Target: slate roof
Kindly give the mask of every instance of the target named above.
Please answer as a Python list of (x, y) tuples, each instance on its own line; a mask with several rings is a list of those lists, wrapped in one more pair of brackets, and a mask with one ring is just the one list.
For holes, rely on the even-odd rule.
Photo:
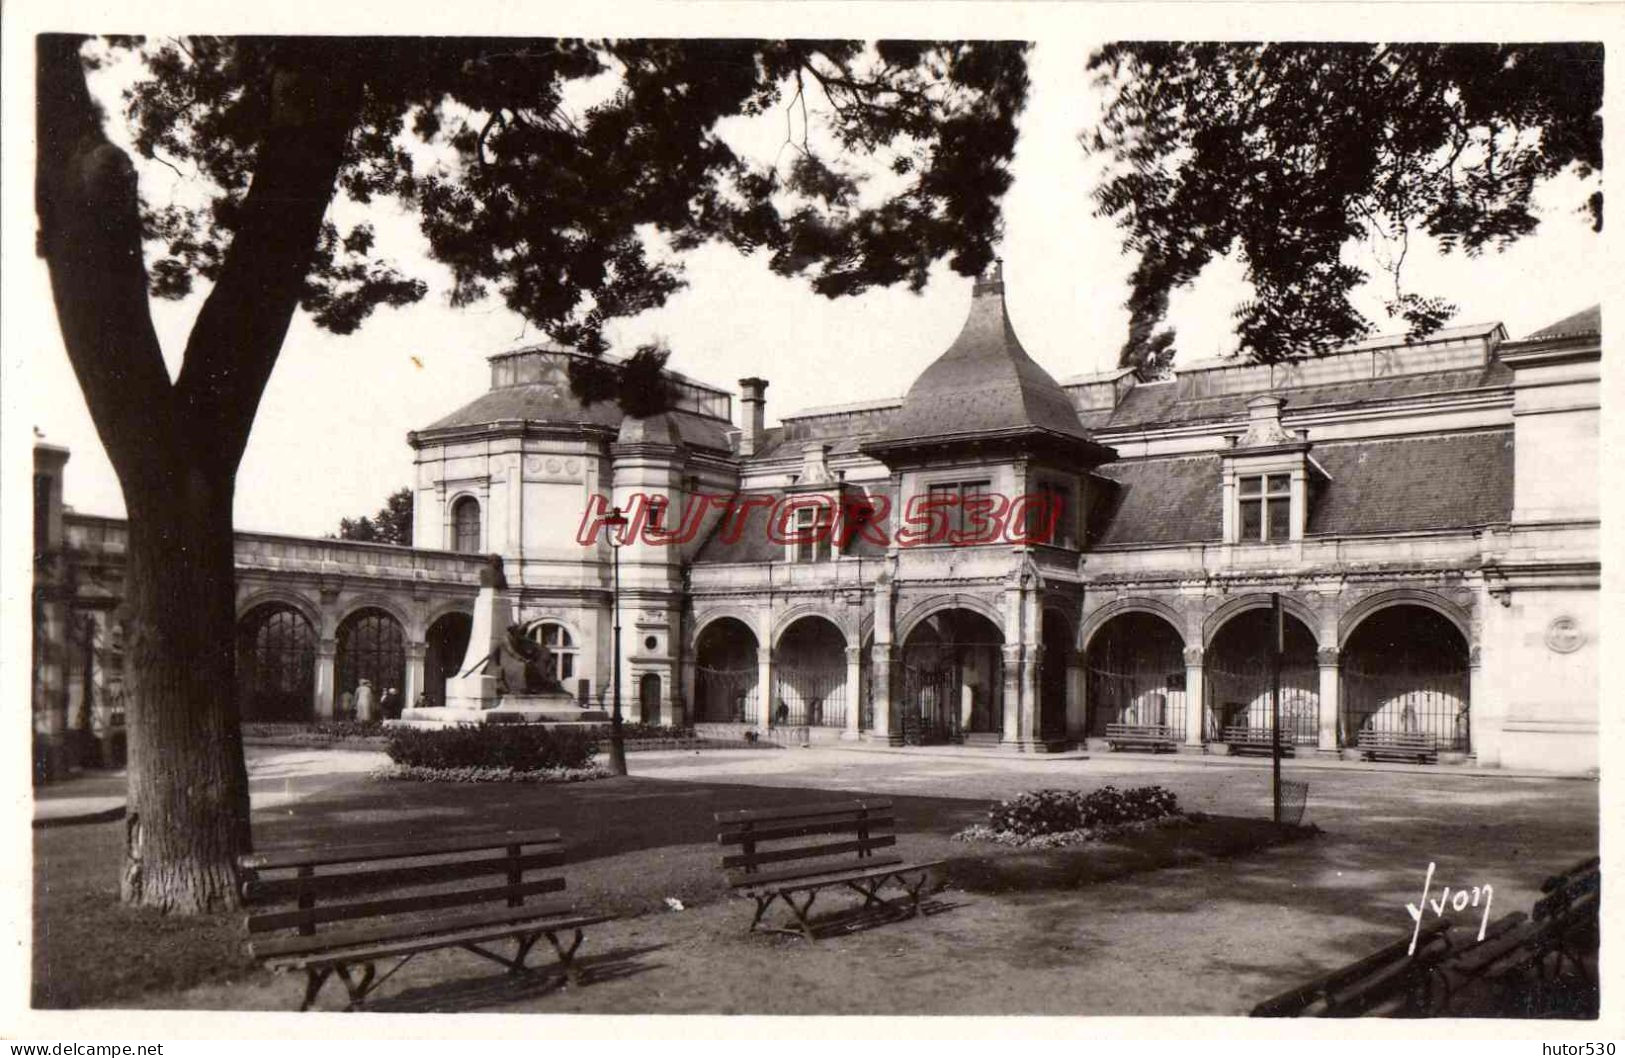
[[(1350, 534), (1472, 527), (1509, 521), (1512, 507), (1513, 434), (1510, 428), (1473, 433), (1315, 444), (1309, 455), (1330, 475), (1313, 496), (1307, 529), (1308, 534)], [(1124, 461), (1096, 469), (1095, 477), (1108, 483), (1091, 518), (1092, 543), (1097, 546), (1213, 542), (1222, 539), (1220, 456), (1216, 454)]]
[(996, 276), (977, 281), (965, 325), (952, 345), (916, 379), (900, 407), (877, 438), (878, 445), (972, 436), (1043, 433), (1087, 441), (1090, 436), (1080, 423), (1074, 404), (1055, 380), (1026, 353), (1013, 329), (1005, 305), (1003, 281)]
[[(625, 416), (619, 406), (610, 401), (585, 405), (569, 394), (563, 386), (548, 382), (535, 382), (495, 388), (424, 428), (424, 432), (505, 421), (584, 424), (618, 428)], [(667, 413), (685, 445), (728, 452), (727, 423), (679, 410)]]
[(1298, 412), (1314, 406), (1372, 404), (1409, 397), (1442, 394), (1511, 384), (1511, 370), (1496, 360), (1482, 367), (1305, 386), (1253, 390), (1225, 395), (1181, 399), (1178, 382), (1135, 385), (1115, 408), (1081, 413), (1080, 420), (1087, 428), (1102, 433), (1124, 428), (1246, 419), (1246, 402), (1264, 392), (1285, 398), (1289, 411)]
[(1538, 341), (1558, 338), (1601, 333), (1601, 308), (1599, 304), (1580, 311), (1541, 329), (1528, 336), (1525, 341)]
[[(783, 562), (785, 544), (773, 542), (768, 535), (768, 520), (774, 508), (760, 507), (748, 509), (743, 529), (732, 544), (724, 541), (721, 522), (696, 552), (692, 562), (699, 565), (729, 563)], [(875, 543), (855, 532), (848, 541), (843, 553), (849, 556), (864, 557), (882, 557), (886, 550), (884, 546)], [(897, 511), (889, 514), (883, 527), (888, 536), (896, 529)], [(739, 495), (770, 495), (777, 499), (784, 497), (782, 492), (752, 492)], [(890, 492), (884, 488), (871, 487), (867, 490), (870, 495)]]

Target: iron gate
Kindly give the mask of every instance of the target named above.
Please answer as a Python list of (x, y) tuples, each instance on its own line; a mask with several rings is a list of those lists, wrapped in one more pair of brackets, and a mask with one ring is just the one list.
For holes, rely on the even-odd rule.
[(775, 725), (843, 728), (846, 722), (847, 694), (847, 674), (844, 665), (839, 667), (783, 667), (775, 670)]
[(757, 668), (733, 669), (722, 669), (696, 666), (696, 696), (699, 701), (699, 716), (708, 722), (760, 723), (758, 704), (758, 685), (759, 673)]
[(1087, 700), (1090, 712), (1090, 732), (1097, 736), (1105, 736), (1107, 724), (1171, 727), (1182, 740), (1186, 729), (1186, 697), (1183, 672), (1166, 673), (1145, 669), (1127, 672), (1116, 671), (1099, 666), (1091, 666), (1087, 668), (1088, 691)]
[(904, 665), (901, 717), (904, 744), (919, 745), (962, 741), (963, 734), (960, 716), (963, 688), (960, 669), (957, 664), (951, 663), (930, 667)]
[[(1271, 724), (1272, 665), (1265, 657), (1210, 666), (1205, 672), (1206, 721), (1204, 735), (1206, 741), (1223, 741), (1225, 730), (1236, 726), (1269, 731)], [(1283, 664), (1280, 676), (1280, 719), (1282, 739), (1303, 746), (1317, 746), (1319, 741), (1319, 710), (1318, 669), (1313, 666)]]
[(1457, 752), (1469, 752), (1469, 674), (1465, 668), (1419, 672), (1399, 670), (1375, 671), (1345, 664), (1342, 673), (1342, 704), (1339, 735), (1342, 745), (1354, 746), (1362, 729), (1384, 734), (1433, 734), (1439, 748)]

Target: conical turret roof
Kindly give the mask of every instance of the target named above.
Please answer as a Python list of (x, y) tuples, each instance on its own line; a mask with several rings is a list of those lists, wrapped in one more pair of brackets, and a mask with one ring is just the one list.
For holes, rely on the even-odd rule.
[(961, 440), (1041, 438), (1054, 442), (1092, 444), (1089, 433), (1081, 426), (1076, 408), (1053, 377), (1028, 356), (1012, 327), (1006, 307), (1001, 267), (996, 263), (991, 273), (976, 281), (969, 313), (958, 338), (915, 381), (888, 427), (868, 446), (878, 451)]

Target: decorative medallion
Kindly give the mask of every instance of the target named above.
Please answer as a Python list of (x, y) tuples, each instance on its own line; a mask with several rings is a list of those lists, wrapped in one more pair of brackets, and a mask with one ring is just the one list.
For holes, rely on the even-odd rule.
[(1546, 630), (1545, 641), (1551, 651), (1563, 654), (1571, 653), (1579, 649), (1586, 640), (1585, 633), (1581, 630), (1579, 622), (1574, 616), (1562, 615), (1553, 619)]
[(565, 460), (564, 464), (565, 470), (568, 474), (573, 475), (579, 473), (581, 467), (580, 460), (573, 458)]
[(546, 471), (550, 474), (556, 474), (560, 473), (562, 466), (561, 461), (556, 458), (550, 458), (546, 460)]

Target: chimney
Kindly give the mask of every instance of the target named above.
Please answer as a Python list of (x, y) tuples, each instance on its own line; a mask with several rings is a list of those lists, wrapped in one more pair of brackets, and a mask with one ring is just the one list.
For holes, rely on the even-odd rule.
[(769, 383), (762, 378), (751, 377), (740, 380), (742, 412), (742, 418), (739, 455), (745, 457), (754, 455), (762, 439), (765, 419), (765, 390)]

